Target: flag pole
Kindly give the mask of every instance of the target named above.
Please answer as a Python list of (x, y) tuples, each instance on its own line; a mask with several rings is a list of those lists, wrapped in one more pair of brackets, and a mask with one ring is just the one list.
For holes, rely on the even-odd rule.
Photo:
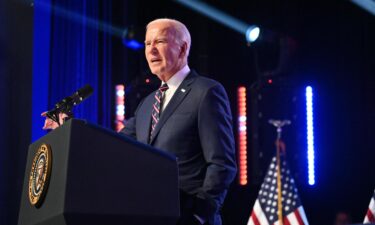
[(269, 120), (269, 123), (276, 127), (277, 129), (276, 149), (277, 170), (277, 181), (278, 201), (278, 215), (279, 225), (283, 225), (283, 221), (282, 192), (281, 170), (280, 153), (280, 146), (282, 145), (281, 140), (282, 128), (283, 126), (291, 124), (292, 123), (288, 120), (282, 120), (284, 121), (278, 120)]

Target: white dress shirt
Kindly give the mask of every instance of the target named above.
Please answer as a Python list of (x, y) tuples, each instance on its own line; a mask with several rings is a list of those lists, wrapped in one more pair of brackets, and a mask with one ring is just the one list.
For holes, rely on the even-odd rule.
[[(190, 71), (190, 69), (188, 65), (186, 65), (179, 71), (175, 74), (166, 82), (169, 88), (162, 94), (164, 94), (164, 98), (161, 111), (165, 111), (164, 110), (173, 96), (179, 86), (189, 73)], [(164, 82), (161, 83), (164, 84)]]

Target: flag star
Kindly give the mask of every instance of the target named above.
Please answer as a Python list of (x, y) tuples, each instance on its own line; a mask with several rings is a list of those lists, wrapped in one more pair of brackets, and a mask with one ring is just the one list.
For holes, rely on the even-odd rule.
[(271, 192), (269, 195), (269, 198), (272, 198), (274, 196)]
[(287, 212), (289, 210), (289, 206), (286, 206), (285, 209)]
[(272, 201), (270, 200), (268, 200), (267, 203), (269, 205), (271, 205)]
[(287, 201), (287, 204), (290, 204), (291, 202), (291, 200), (289, 198)]
[(270, 207), (266, 207), (266, 212), (269, 212), (270, 211)]
[(268, 193), (266, 191), (262, 194), (265, 196), (267, 196)]
[(272, 207), (273, 205), (274, 207), (277, 205), (276, 201), (273, 201), (272, 203)]
[(270, 220), (273, 220), (274, 216), (271, 215), (270, 218)]
[(284, 188), (288, 188), (288, 184), (284, 184)]
[(263, 197), (261, 200), (261, 203), (265, 203), (266, 201)]
[(272, 208), (271, 211), (271, 213), (275, 213), (275, 208)]

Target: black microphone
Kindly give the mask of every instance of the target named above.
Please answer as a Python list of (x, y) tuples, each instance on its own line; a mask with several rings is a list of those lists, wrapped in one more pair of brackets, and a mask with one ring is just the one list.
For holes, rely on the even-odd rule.
[(51, 110), (46, 113), (47, 117), (48, 117), (56, 122), (60, 125), (59, 120), (59, 113), (64, 113), (68, 115), (69, 118), (73, 115), (72, 110), (73, 106), (77, 105), (90, 96), (93, 92), (93, 88), (89, 85), (88, 84), (78, 90), (72, 95), (65, 98), (61, 101), (55, 104), (55, 108)]

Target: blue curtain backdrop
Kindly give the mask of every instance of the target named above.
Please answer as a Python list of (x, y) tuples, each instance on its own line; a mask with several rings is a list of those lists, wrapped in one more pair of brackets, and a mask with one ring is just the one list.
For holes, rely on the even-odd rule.
[[(49, 61), (49, 72), (43, 71), (34, 71), (34, 82), (44, 82), (48, 79), (48, 94), (44, 97), (48, 105), (46, 109), (42, 109), (43, 105), (38, 105), (37, 101), (32, 109), (42, 111), (53, 108), (55, 103), (67, 96), (72, 94), (77, 90), (87, 84), (90, 84), (94, 89), (94, 94), (74, 109), (75, 117), (85, 119), (91, 122), (107, 127), (111, 127), (112, 88), (111, 69), (111, 35), (106, 27), (101, 26), (102, 23), (110, 24), (111, 18), (111, 1), (87, 0), (56, 0), (51, 2), (50, 46), (43, 46), (49, 48), (50, 54), (45, 61)], [(33, 141), (39, 138), (44, 133), (40, 131), (41, 123), (33, 127)], [(34, 89), (34, 94), (41, 98), (38, 90)], [(40, 74), (47, 74), (47, 77), (41, 77)], [(34, 115), (36, 115), (41, 112), (35, 112)]]
[(32, 113), (31, 117), (32, 125), (32, 140), (34, 141), (44, 135), (46, 133), (41, 128), (44, 122), (44, 118), (39, 115), (49, 107), (48, 102), (49, 91), (50, 62), (51, 22), (51, 8), (52, 10), (51, 0), (37, 0), (34, 5), (33, 28), (33, 45), (32, 62), (33, 66), (32, 89)]

